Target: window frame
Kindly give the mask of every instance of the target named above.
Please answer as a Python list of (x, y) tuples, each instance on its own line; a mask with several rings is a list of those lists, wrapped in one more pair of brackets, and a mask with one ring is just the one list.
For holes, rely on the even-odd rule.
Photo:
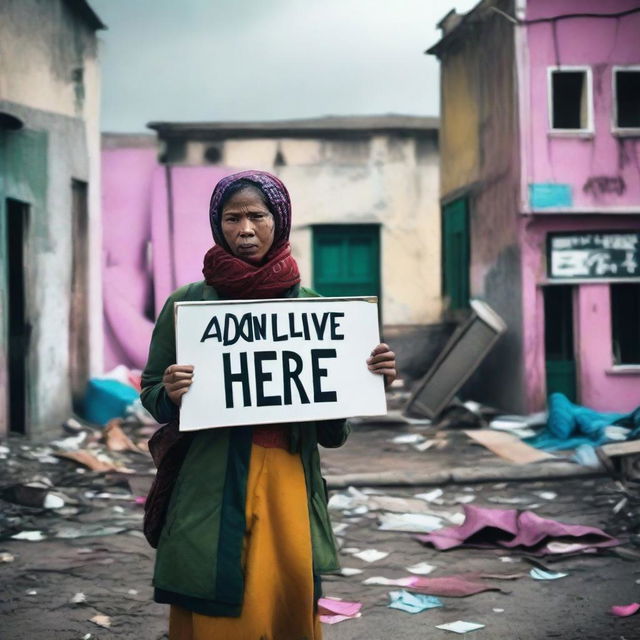
[[(594, 135), (595, 131), (594, 116), (593, 93), (593, 75), (591, 66), (587, 65), (561, 65), (547, 67), (547, 96), (548, 118), (548, 133), (554, 136), (583, 137), (590, 137)], [(586, 128), (567, 129), (565, 128), (554, 128), (553, 123), (553, 76), (554, 72), (575, 72), (577, 71), (585, 72), (587, 87), (587, 124)]]
[(640, 137), (640, 127), (618, 127), (618, 104), (616, 84), (616, 75), (618, 71), (634, 71), (640, 73), (640, 65), (636, 64), (634, 65), (613, 65), (611, 71), (611, 89), (612, 103), (611, 118), (612, 116), (611, 128), (612, 134), (617, 136)]

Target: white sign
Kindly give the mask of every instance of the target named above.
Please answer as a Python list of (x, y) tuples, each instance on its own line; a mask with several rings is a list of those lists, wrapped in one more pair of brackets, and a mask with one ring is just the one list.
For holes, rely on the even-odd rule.
[(180, 413), (180, 429), (185, 431), (216, 427), (318, 420), (364, 415), (378, 415), (387, 413), (383, 377), (368, 371), (366, 360), (379, 341), (377, 298), (309, 298), (254, 301), (182, 302), (175, 304), (177, 363), (194, 366), (193, 385), (183, 397)]

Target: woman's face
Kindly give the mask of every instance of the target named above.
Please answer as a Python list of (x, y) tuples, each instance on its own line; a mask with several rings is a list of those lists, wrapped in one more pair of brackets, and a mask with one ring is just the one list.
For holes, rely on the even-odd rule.
[(272, 214), (267, 207), (260, 192), (256, 189), (248, 187), (236, 193), (226, 202), (222, 210), (221, 225), (223, 235), (233, 255), (247, 262), (256, 264), (261, 262), (273, 244), (275, 228), (275, 222)]

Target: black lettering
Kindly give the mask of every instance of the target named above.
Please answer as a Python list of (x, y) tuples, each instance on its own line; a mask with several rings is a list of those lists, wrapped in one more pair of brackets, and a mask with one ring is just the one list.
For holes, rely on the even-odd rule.
[(216, 338), (219, 342), (221, 339), (221, 335), (220, 328), (217, 316), (213, 316), (209, 322), (202, 337), (200, 341), (203, 342), (207, 339), (212, 338)]
[(336, 318), (344, 317), (345, 314), (342, 312), (331, 312), (331, 340), (344, 340), (344, 335), (337, 334), (337, 330), (340, 325)]
[(319, 367), (319, 360), (322, 358), (336, 358), (336, 349), (311, 349), (312, 369), (313, 386), (314, 396), (314, 402), (337, 402), (337, 393), (334, 391), (322, 391), (321, 386), (321, 378), (327, 377), (327, 370)]
[(318, 318), (316, 312), (311, 314), (313, 324), (316, 332), (316, 334), (319, 340), (322, 340), (325, 330), (329, 314), (325, 313), (322, 314), (322, 319), (319, 325), (318, 322)]
[(273, 341), (283, 341), (288, 339), (288, 335), (279, 335), (278, 332), (278, 325), (277, 327), (278, 317), (275, 313), (271, 315), (272, 327), (272, 337)]
[(252, 321), (252, 313), (245, 313), (240, 320), (238, 329), (239, 337), (243, 338), (247, 342), (253, 342), (253, 329), (251, 319)]
[[(227, 313), (225, 314), (224, 333), (224, 340), (223, 345), (226, 346), (232, 345), (236, 343), (240, 337), (239, 333), (239, 329), (238, 320), (235, 315)], [(230, 336), (230, 330), (233, 325), (234, 332), (232, 336)]]
[(223, 364), (225, 391), (226, 408), (234, 408), (233, 388), (232, 386), (234, 382), (238, 382), (242, 383), (243, 401), (244, 406), (251, 406), (251, 399), (249, 381), (249, 375), (247, 363), (247, 353), (243, 352), (239, 354), (240, 362), (240, 373), (231, 373), (230, 353), (223, 353)]
[[(283, 367), (284, 405), (292, 405), (291, 381), (295, 383), (302, 404), (309, 404), (310, 400), (300, 380), (299, 376), (303, 368), (303, 362), (301, 357), (296, 352), (286, 351), (282, 351)], [(294, 369), (290, 368), (292, 360), (294, 363)]]
[(289, 326), (289, 334), (290, 338), (303, 337), (303, 332), (295, 332), (295, 314), (292, 312), (288, 314)]
[(303, 332), (305, 341), (306, 340), (310, 340), (310, 332), (309, 328), (308, 315), (307, 313), (303, 313), (302, 316)]
[(263, 371), (263, 362), (267, 360), (277, 360), (277, 353), (274, 351), (256, 351), (254, 354), (254, 360), (256, 387), (256, 394), (257, 406), (278, 406), (282, 404), (281, 396), (264, 396), (264, 383), (272, 380), (272, 374), (268, 372)]
[(256, 316), (253, 316), (253, 331), (255, 340), (267, 340), (266, 314), (261, 314), (260, 317)]

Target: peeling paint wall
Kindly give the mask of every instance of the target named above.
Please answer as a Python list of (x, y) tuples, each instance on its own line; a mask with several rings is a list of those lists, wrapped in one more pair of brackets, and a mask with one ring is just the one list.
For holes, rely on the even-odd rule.
[[(525, 180), (529, 183), (550, 183), (568, 185), (572, 195), (572, 203), (569, 208), (579, 209), (640, 207), (640, 137), (613, 133), (614, 94), (613, 89), (613, 66), (640, 65), (640, 12), (617, 18), (585, 17), (535, 23), (527, 26), (530, 89), (526, 112), (529, 118), (522, 123), (527, 142), (523, 151), (527, 156), (529, 170)], [(593, 91), (593, 116), (594, 128), (592, 133), (550, 132), (548, 68), (566, 65), (587, 66), (591, 68)], [(595, 0), (530, 0), (527, 5), (527, 20), (537, 20), (575, 13), (616, 13), (638, 8), (638, 0), (609, 0), (605, 3)]]
[[(60, 0), (6, 0), (0, 9), (0, 110), (20, 118), (24, 123), (23, 130), (3, 132), (0, 147), (3, 163), (0, 168), (0, 278), (6, 278), (6, 228), (5, 199), (13, 198), (26, 202), (31, 208), (28, 236), (27, 301), (28, 319), (32, 326), (29, 354), (28, 427), (30, 435), (35, 437), (58, 430), (60, 422), (68, 416), (71, 409), (69, 369), (69, 312), (72, 270), (72, 179), (88, 183), (89, 251), (88, 296), (90, 372), (102, 371), (101, 237), (99, 186), (100, 141), (99, 136), (99, 73), (96, 34)], [(0, 330), (3, 339), (0, 349), (1, 376), (6, 375), (6, 363), (1, 362), (6, 355), (7, 301), (3, 299)], [(0, 385), (0, 432), (6, 429), (6, 385)], [(24, 151), (31, 149), (34, 140), (40, 140), (37, 152), (31, 160)], [(37, 191), (31, 187), (34, 181), (42, 186)]]
[[(445, 202), (461, 197), (469, 197), (470, 225), (470, 296), (486, 300), (507, 323), (508, 331), (463, 389), (465, 395), (510, 411), (521, 411), (524, 407), (520, 257), (518, 226), (519, 183), (517, 99), (514, 28), (504, 17), (485, 8), (472, 23), (460, 26), (447, 44), (438, 53), (442, 64), (441, 125), (441, 197)], [(510, 0), (491, 3), (507, 14), (514, 15), (514, 3)]]

